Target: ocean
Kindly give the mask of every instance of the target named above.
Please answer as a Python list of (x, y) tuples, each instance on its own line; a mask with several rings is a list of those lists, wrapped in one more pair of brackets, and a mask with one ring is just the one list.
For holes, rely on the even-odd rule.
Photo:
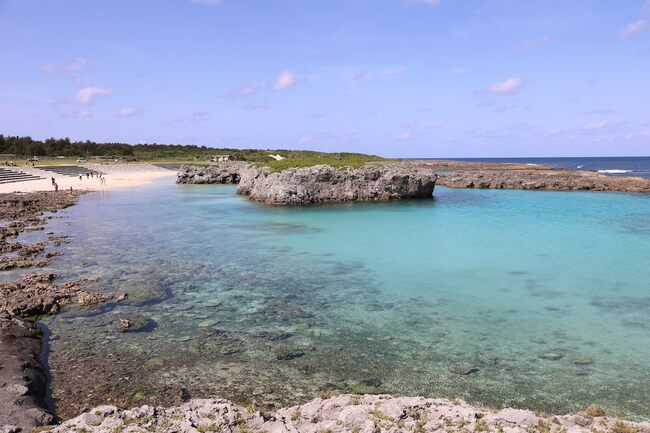
[[(289, 208), (275, 208), (256, 204), (236, 194), (234, 185), (176, 185), (169, 181), (142, 188), (83, 195), (78, 205), (62, 212), (67, 218), (51, 220), (48, 230), (70, 235), (72, 242), (62, 247), (63, 253), (47, 270), (68, 279), (97, 274), (105, 291), (130, 294), (127, 300), (88, 308), (70, 308), (44, 321), (51, 334), (50, 349), (54, 399), (71, 411), (106, 403), (106, 399), (125, 405), (177, 402), (174, 396), (223, 397), (260, 406), (276, 406), (307, 401), (324, 393), (369, 392), (457, 398), (492, 407), (512, 406), (556, 413), (577, 411), (594, 402), (631, 418), (650, 419), (650, 286), (650, 196), (641, 194), (497, 190), (457, 190), (439, 187), (431, 200)], [(128, 333), (119, 332), (117, 324), (122, 317), (137, 325)]]

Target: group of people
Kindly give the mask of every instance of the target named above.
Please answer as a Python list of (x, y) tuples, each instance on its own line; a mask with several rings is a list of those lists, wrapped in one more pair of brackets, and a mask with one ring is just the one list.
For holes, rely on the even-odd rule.
[[(103, 173), (99, 172), (96, 173), (91, 171), (86, 173), (86, 178), (88, 179), (97, 177), (96, 178), (101, 181), (99, 182), (103, 185), (107, 184), (106, 183), (106, 179)], [(54, 187), (55, 191), (58, 191), (59, 187), (54, 177), (51, 178), (52, 186)], [(79, 181), (83, 181), (83, 174), (79, 174)], [(72, 193), (72, 187), (71, 185), (70, 190)]]

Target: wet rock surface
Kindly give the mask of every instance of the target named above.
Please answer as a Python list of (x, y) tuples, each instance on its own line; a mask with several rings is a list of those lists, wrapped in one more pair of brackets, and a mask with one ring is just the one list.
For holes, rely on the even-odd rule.
[(489, 410), (472, 406), (462, 401), (451, 401), (444, 399), (428, 399), (420, 397), (393, 397), (386, 395), (366, 395), (362, 396), (340, 395), (326, 399), (319, 398), (302, 405), (283, 408), (275, 412), (263, 412), (253, 408), (245, 408), (226, 400), (207, 400), (195, 399), (176, 407), (167, 408), (148, 406), (143, 406), (129, 410), (122, 410), (113, 406), (101, 406), (91, 410), (52, 429), (56, 433), (79, 431), (103, 433), (112, 433), (117, 431), (134, 432), (267, 432), (271, 433), (298, 432), (349, 432), (364, 433), (387, 432), (501, 432), (505, 433), (538, 432), (602, 433), (614, 431), (624, 431), (642, 433), (650, 433), (650, 423), (629, 423), (603, 415), (593, 416), (572, 415), (558, 416), (541, 416), (530, 411), (513, 409)]
[(21, 428), (28, 432), (31, 428), (53, 422), (53, 416), (44, 409), (45, 405), (46, 375), (39, 358), (41, 350), (41, 342), (42, 334), (34, 322), (16, 317), (0, 311), (0, 432), (3, 427), (12, 426), (16, 429)]

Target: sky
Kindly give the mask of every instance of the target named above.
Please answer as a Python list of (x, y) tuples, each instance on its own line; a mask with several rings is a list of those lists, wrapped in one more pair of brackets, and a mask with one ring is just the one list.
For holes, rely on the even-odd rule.
[(0, 134), (106, 142), (192, 144), (216, 147), (302, 149), (372, 153), (389, 157), (650, 156), (650, 0), (99, 0), (0, 0)]

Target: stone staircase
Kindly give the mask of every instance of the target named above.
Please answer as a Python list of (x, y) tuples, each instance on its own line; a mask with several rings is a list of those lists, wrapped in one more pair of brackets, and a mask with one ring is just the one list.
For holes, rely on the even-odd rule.
[(5, 184), (18, 182), (40, 180), (45, 178), (31, 174), (27, 173), (21, 173), (17, 170), (11, 169), (0, 168), (0, 184)]

